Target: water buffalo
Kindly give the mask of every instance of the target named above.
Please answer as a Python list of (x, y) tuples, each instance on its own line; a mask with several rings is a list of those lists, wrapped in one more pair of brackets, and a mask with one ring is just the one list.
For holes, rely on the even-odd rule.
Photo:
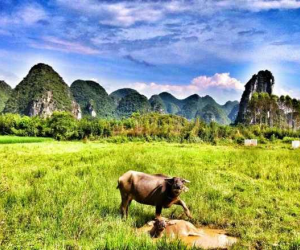
[(163, 208), (170, 208), (173, 204), (182, 206), (187, 216), (191, 218), (190, 212), (184, 201), (183, 201), (178, 197), (183, 191), (187, 191), (188, 189), (184, 184), (190, 181), (177, 177), (171, 178), (167, 176), (161, 174), (157, 174), (153, 175), (140, 172), (132, 171), (128, 171), (119, 178), (117, 188), (119, 188), (121, 195), (122, 202), (121, 203), (121, 213), (122, 217), (128, 216), (128, 208), (132, 200), (134, 200), (142, 204), (151, 205), (156, 207), (156, 218), (160, 218), (161, 213)]

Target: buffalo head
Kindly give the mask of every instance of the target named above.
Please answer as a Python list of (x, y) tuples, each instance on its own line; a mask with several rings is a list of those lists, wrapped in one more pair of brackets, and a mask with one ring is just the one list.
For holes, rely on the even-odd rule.
[(174, 194), (174, 195), (178, 196), (183, 192), (187, 191), (188, 189), (185, 185), (185, 183), (190, 183), (190, 181), (177, 177), (172, 177), (174, 178), (168, 178), (164, 180), (171, 186), (172, 191)]

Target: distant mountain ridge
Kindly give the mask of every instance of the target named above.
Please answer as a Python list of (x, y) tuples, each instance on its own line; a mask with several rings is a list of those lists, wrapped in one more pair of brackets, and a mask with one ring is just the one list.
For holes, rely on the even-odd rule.
[[(80, 118), (83, 116), (87, 117), (110, 118), (114, 118), (118, 119), (128, 117), (135, 112), (143, 113), (154, 112), (178, 115), (186, 118), (190, 120), (199, 118), (209, 123), (213, 121), (222, 124), (228, 124), (233, 123), (237, 115), (239, 103), (230, 101), (223, 105), (218, 104), (212, 97), (208, 96), (201, 97), (196, 94), (190, 96), (184, 99), (178, 99), (168, 92), (163, 92), (158, 95), (154, 95), (149, 99), (134, 89), (126, 88), (120, 89), (113, 92), (109, 95), (103, 87), (95, 81), (79, 80), (74, 81), (70, 87), (64, 82), (61, 76), (48, 65), (44, 64), (37, 64), (31, 69), (26, 77), (12, 90), (7, 90), (7, 93), (12, 92), (12, 94), (6, 94), (7, 98), (2, 109), (4, 113), (18, 113), (23, 115), (48, 117), (55, 111), (68, 111), (73, 113), (75, 117)], [(1, 94), (1, 83), (0, 83), (0, 98)], [(1, 101), (0, 103), (0, 113), (1, 111)], [(5, 99), (1, 98), (0, 101)]]
[(190, 96), (182, 100), (178, 99), (169, 93), (164, 92), (158, 95), (162, 101), (167, 113), (179, 115), (184, 117), (188, 119), (192, 119), (199, 118), (209, 122), (215, 121), (221, 124), (229, 124), (235, 121), (229, 118), (229, 115), (234, 107), (234, 106), (239, 105), (237, 101), (232, 102), (228, 102), (224, 105), (219, 104), (211, 97), (207, 95), (202, 97), (196, 94)]

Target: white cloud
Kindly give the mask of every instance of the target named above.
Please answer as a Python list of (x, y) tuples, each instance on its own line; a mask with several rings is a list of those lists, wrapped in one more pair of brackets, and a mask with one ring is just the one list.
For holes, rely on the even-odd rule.
[(246, 10), (255, 12), (260, 11), (265, 11), (275, 9), (296, 9), (300, 8), (300, 2), (297, 0), (224, 0), (220, 1), (210, 0), (192, 0), (187, 2), (183, 0), (163, 1), (124, 1), (111, 3), (92, 0), (56, 0), (59, 5), (78, 11), (86, 15), (98, 16), (100, 23), (105, 24), (126, 27), (130, 26), (138, 22), (143, 22), (152, 23), (162, 20), (168, 13), (192, 13), (200, 15), (212, 14), (216, 12), (230, 9), (241, 10)]
[(15, 25), (29, 26), (34, 24), (38, 22), (38, 21), (45, 20), (49, 17), (48, 16), (46, 12), (40, 5), (36, 4), (31, 4), (27, 5), (23, 5), (19, 7), (16, 11), (11, 14), (3, 15), (0, 18), (0, 25), (4, 26)]
[(164, 16), (164, 11), (160, 8), (156, 8), (160, 5), (154, 3), (132, 2), (127, 1), (115, 3), (101, 3), (94, 0), (56, 0), (59, 4), (68, 8), (75, 10), (88, 16), (88, 15), (97, 16), (101, 24), (111, 25), (125, 27), (131, 26), (137, 22), (145, 22), (150, 23), (155, 22), (161, 20)]
[(28, 5), (23, 9), (19, 10), (19, 11), (17, 14), (17, 19), (18, 17), (20, 21), (22, 21), (28, 25), (31, 25), (41, 20), (43, 20), (47, 18), (47, 14), (46, 13), (42, 7), (38, 5)]
[(79, 43), (67, 41), (53, 37), (47, 36), (49, 37), (43, 37), (43, 43), (39, 42), (31, 42), (31, 46), (35, 48), (37, 48), (49, 50), (53, 50), (60, 51), (68, 53), (75, 53), (88, 55), (92, 55), (99, 54), (99, 51), (88, 46), (83, 45)]
[(210, 0), (193, 0), (193, 8), (199, 11), (201, 8), (203, 12), (208, 10), (211, 12), (227, 9), (231, 9), (240, 10), (240, 9), (257, 12), (258, 11), (265, 11), (279, 9), (296, 9), (300, 8), (300, 2), (297, 0), (224, 0), (220, 1)]
[(296, 0), (253, 0), (247, 0), (245, 6), (241, 8), (245, 8), (250, 10), (259, 11), (275, 9), (296, 9), (300, 8), (300, 2)]
[(155, 22), (159, 20), (163, 17), (163, 13), (159, 9), (147, 8), (143, 7), (145, 6), (134, 5), (130, 5), (122, 3), (117, 3), (119, 4), (112, 4), (104, 5), (103, 8), (105, 10), (112, 15), (113, 19), (101, 20), (100, 19), (100, 23), (111, 25), (127, 26), (131, 26), (137, 22), (145, 21), (143, 22)]
[(200, 76), (196, 78), (193, 79), (192, 82), (191, 86), (193, 86), (199, 90), (204, 90), (210, 88), (228, 89), (237, 90), (243, 90), (244, 88), (243, 84), (235, 78), (231, 78), (229, 73), (216, 73), (214, 76), (210, 77), (204, 76)]

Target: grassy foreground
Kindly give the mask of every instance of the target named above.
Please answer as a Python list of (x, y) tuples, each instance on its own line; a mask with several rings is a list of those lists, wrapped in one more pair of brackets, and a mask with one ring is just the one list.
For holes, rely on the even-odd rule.
[[(132, 202), (130, 209), (130, 218), (125, 222), (120, 219), (119, 214), (120, 195), (116, 187), (118, 177), (129, 169), (153, 173), (163, 173), (173, 176), (180, 176), (190, 180), (190, 191), (181, 196), (192, 211), (194, 224), (226, 229), (231, 235), (240, 237), (240, 242), (234, 249), (252, 248), (263, 249), (300, 249), (300, 150), (292, 150), (280, 147), (246, 148), (239, 146), (208, 146), (192, 144), (187, 145), (160, 143), (127, 143), (123, 144), (67, 142), (48, 142), (40, 144), (24, 144), (0, 145), (0, 249), (12, 248), (33, 249), (45, 248), (50, 249), (124, 249), (148, 249), (167, 249), (166, 242), (160, 241), (156, 246), (145, 236), (137, 236), (135, 230), (154, 217), (154, 208)], [(163, 216), (179, 217), (182, 213), (182, 208), (176, 206), (163, 210)], [(180, 248), (177, 242), (167, 248)]]

